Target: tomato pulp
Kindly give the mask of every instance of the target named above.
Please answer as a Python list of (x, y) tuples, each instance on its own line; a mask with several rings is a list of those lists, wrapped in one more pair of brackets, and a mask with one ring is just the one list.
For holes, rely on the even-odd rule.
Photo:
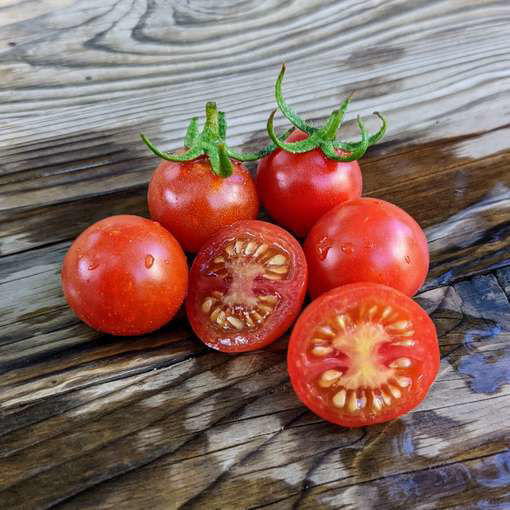
[[(304, 237), (319, 218), (333, 207), (343, 202), (360, 196), (362, 188), (362, 177), (358, 162), (337, 162), (324, 155), (319, 148), (303, 153), (291, 153), (279, 148), (259, 161), (256, 180), (258, 195), (268, 213), (277, 223), (290, 230), (299, 237)], [(287, 142), (296, 142), (304, 139), (308, 136), (303, 131), (296, 130), (288, 137)]]
[(187, 262), (184, 253), (175, 238), (158, 223), (134, 215), (119, 215), (104, 219), (87, 228), (72, 244), (64, 259), (62, 271), (62, 286), (67, 301), (78, 317), (94, 329), (115, 335), (137, 335), (153, 331), (161, 327), (173, 317), (184, 300), (188, 278)]
[(186, 252), (196, 253), (209, 237), (222, 227), (242, 219), (255, 219), (258, 213), (258, 200), (254, 182), (247, 168), (237, 161), (232, 160), (233, 172), (230, 177), (220, 177), (213, 172), (207, 157), (203, 156), (189, 162), (162, 161), (155, 171), (148, 188), (148, 204), (151, 217), (171, 232), (181, 244)]
[(423, 400), (438, 371), (439, 365), (439, 351), (435, 327), (425, 311), (407, 296), (389, 287), (371, 283), (356, 283), (337, 288), (319, 297), (306, 308), (294, 326), (288, 347), (288, 366), (291, 382), (298, 396), (307, 407), (326, 420), (348, 427), (358, 427), (391, 420), (411, 410)]
[(331, 289), (345, 284), (365, 281), (384, 284), (393, 287), (411, 297), (422, 285), (427, 275), (429, 260), (427, 241), (423, 231), (413, 218), (397, 206), (382, 200), (371, 198), (358, 198), (342, 204), (330, 210), (313, 226), (305, 242), (304, 247), (310, 274), (309, 294), (314, 298)]
[(247, 220), (237, 222), (217, 232), (200, 250), (191, 268), (189, 293), (186, 302), (186, 308), (189, 321), (196, 335), (206, 344), (215, 349), (227, 352), (247, 351), (263, 347), (274, 341), (288, 329), (297, 316), (303, 303), (307, 282), (307, 267), (303, 251), (298, 242), (287, 232), (279, 227), (262, 221)]

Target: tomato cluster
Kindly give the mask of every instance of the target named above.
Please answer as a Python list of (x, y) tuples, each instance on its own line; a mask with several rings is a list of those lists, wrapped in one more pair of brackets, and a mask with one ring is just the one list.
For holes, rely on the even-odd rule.
[[(425, 282), (429, 261), (426, 237), (417, 223), (399, 207), (381, 200), (361, 197), (362, 177), (358, 159), (385, 134), (387, 120), (379, 114), (382, 124), (378, 132), (370, 136), (359, 117), (360, 141), (343, 143), (335, 137), (351, 98), (346, 99), (321, 128), (309, 125), (290, 109), (281, 92), (284, 66), (274, 86), (277, 106), (294, 128), (280, 137), (273, 130), (274, 110), (269, 117), (266, 127), (272, 143), (257, 153), (237, 153), (226, 145), (226, 119), (213, 102), (207, 103), (205, 125), (200, 133), (196, 117), (189, 124), (183, 148), (172, 154), (160, 151), (142, 134), (145, 144), (163, 160), (152, 176), (147, 196), (151, 220), (131, 215), (112, 216), (90, 226), (74, 242), (63, 260), (62, 285), (66, 299), (79, 318), (97, 330), (114, 335), (141, 335), (157, 330), (172, 319), (185, 300), (186, 317), (197, 336), (210, 348), (231, 353), (254, 350), (269, 345), (293, 326), (288, 349), (288, 369), (292, 384), (301, 401), (319, 416), (343, 426), (354, 427), (391, 420), (415, 407), (425, 396), (439, 369), (439, 350), (434, 325), (424, 310), (410, 298)], [(271, 217), (279, 225), (257, 220), (260, 200)], [(255, 182), (242, 162), (259, 160)], [(196, 253), (189, 275), (185, 252)], [(307, 289), (312, 302), (300, 315)], [(304, 240), (303, 247), (283, 226)]]

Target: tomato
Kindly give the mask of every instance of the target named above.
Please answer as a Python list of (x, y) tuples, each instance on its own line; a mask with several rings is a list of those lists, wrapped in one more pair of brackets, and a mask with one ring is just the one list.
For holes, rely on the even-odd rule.
[(340, 285), (363, 281), (385, 284), (411, 296), (422, 286), (427, 274), (429, 263), (429, 257), (426, 237), (423, 231), (413, 218), (400, 208), (385, 201), (371, 198), (358, 198), (337, 206), (325, 214), (312, 228), (304, 244), (304, 250), (307, 258), (310, 274), (310, 282), (309, 291), (312, 298)]
[(416, 407), (425, 397), (439, 369), (439, 352), (436, 331), (433, 323), (424, 310), (407, 296), (389, 287), (372, 283), (356, 283), (334, 289), (315, 300), (306, 308), (294, 326), (289, 343), (288, 356), (289, 375), (295, 391), (303, 403), (316, 414), (331, 422), (348, 427), (358, 427), (392, 420)]
[(130, 215), (118, 215), (101, 220), (86, 229), (72, 244), (64, 259), (62, 271), (62, 286), (67, 302), (79, 318), (96, 330), (115, 335), (137, 335), (150, 332), (161, 327), (173, 317), (183, 302), (187, 288), (188, 273), (185, 255), (178, 243), (170, 233), (157, 223), (141, 217)]
[(305, 296), (307, 280), (307, 267), (303, 251), (297, 241), (287, 232), (279, 227), (262, 221), (247, 220), (238, 222), (217, 232), (200, 250), (191, 268), (189, 293), (186, 302), (186, 309), (189, 321), (196, 335), (208, 346), (224, 352), (238, 352), (252, 350), (266, 346), (282, 335), (291, 325), (299, 313)]
[[(290, 230), (299, 237), (304, 237), (319, 218), (334, 206), (346, 201), (360, 196), (362, 188), (362, 178), (358, 161), (338, 162), (328, 158), (319, 148), (303, 153), (292, 153), (279, 148), (259, 161), (256, 180), (259, 198), (270, 216), (279, 224)], [(286, 141), (295, 142), (308, 138), (304, 132), (295, 130)]]
[(244, 165), (236, 161), (232, 161), (233, 173), (228, 177), (219, 176), (213, 172), (207, 157), (203, 156), (189, 162), (162, 161), (153, 175), (148, 190), (148, 204), (151, 217), (160, 223), (173, 234), (187, 252), (197, 252), (209, 237), (222, 227), (242, 219), (255, 219), (258, 212), (258, 201), (255, 185), (249, 172)]

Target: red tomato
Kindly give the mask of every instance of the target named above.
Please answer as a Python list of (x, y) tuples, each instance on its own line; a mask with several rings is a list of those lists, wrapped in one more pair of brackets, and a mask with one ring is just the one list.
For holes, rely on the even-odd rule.
[(262, 221), (247, 220), (238, 222), (217, 232), (200, 250), (191, 268), (189, 293), (186, 302), (186, 309), (189, 321), (196, 335), (209, 347), (226, 352), (238, 352), (258, 349), (274, 341), (288, 329), (299, 313), (306, 292), (307, 274), (306, 261), (301, 247), (291, 235), (279, 227)]
[(203, 156), (192, 161), (183, 163), (179, 162), (162, 161), (154, 173), (148, 189), (148, 203), (151, 216), (173, 234), (187, 252), (197, 252), (207, 239), (222, 227), (242, 219), (255, 219), (258, 213), (258, 201), (254, 182), (246, 166), (232, 159), (233, 171), (232, 176), (224, 178), (213, 173), (208, 158)]
[[(303, 153), (292, 154), (279, 148), (259, 161), (256, 181), (259, 197), (268, 213), (275, 221), (300, 237), (304, 237), (319, 218), (335, 205), (360, 196), (362, 188), (362, 177), (358, 162), (337, 162), (328, 158), (318, 149)], [(304, 139), (308, 136), (303, 131), (296, 130), (288, 137), (287, 142), (296, 142)]]
[(400, 208), (386, 201), (370, 198), (358, 198), (335, 207), (323, 216), (314, 226), (307, 237), (304, 247), (310, 273), (309, 295), (314, 298), (331, 289), (349, 283), (364, 281), (384, 284), (393, 287), (410, 296), (420, 288), (426, 277), (429, 264), (427, 241), (423, 231), (413, 218)]
[(94, 329), (115, 335), (137, 335), (153, 331), (161, 327), (173, 317), (184, 300), (188, 281), (187, 261), (181, 248), (173, 236), (156, 222), (134, 215), (119, 215), (104, 219), (87, 228), (72, 244), (64, 259), (62, 273), (62, 287), (68, 303), (78, 317)]
[(326, 420), (348, 427), (358, 427), (392, 420), (417, 406), (424, 398), (438, 371), (439, 365), (439, 352), (436, 331), (432, 321), (421, 307), (405, 295), (389, 287), (372, 283), (356, 283), (337, 288), (321, 296), (306, 308), (294, 326), (288, 348), (288, 366), (291, 382), (298, 396), (307, 407)]

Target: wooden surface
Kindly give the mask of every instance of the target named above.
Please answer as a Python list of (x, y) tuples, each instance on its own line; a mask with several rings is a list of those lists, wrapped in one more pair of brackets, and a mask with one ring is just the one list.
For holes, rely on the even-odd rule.
[[(0, 509), (298, 509), (510, 509), (510, 126), (510, 4), (506, 1), (420, 0), (416, 1), (220, 0), (2, 0), (0, 10)], [(127, 340), (98, 334), (79, 322), (66, 306), (59, 285), (59, 264), (72, 239), (90, 223), (117, 212), (147, 215), (144, 190), (156, 162), (137, 138), (141, 129), (166, 148), (179, 146), (188, 118), (201, 114), (206, 99), (216, 99), (230, 119), (230, 145), (252, 149), (265, 143), (264, 122), (274, 105), (272, 86), (282, 60), (289, 65), (284, 87), (289, 103), (309, 119), (324, 119), (349, 91), (356, 91), (349, 118), (378, 109), (388, 114), (389, 135), (362, 160), (365, 194), (391, 200), (411, 212), (426, 229), (431, 249), (431, 273), (418, 299), (431, 314), (439, 330), (442, 356), (440, 376), (421, 407), (396, 422), (352, 431), (326, 424), (302, 407), (290, 388), (286, 372), (284, 341), (267, 351), (231, 357), (210, 351), (194, 338), (182, 317), (155, 334)], [(350, 122), (345, 133), (355, 133)]]

